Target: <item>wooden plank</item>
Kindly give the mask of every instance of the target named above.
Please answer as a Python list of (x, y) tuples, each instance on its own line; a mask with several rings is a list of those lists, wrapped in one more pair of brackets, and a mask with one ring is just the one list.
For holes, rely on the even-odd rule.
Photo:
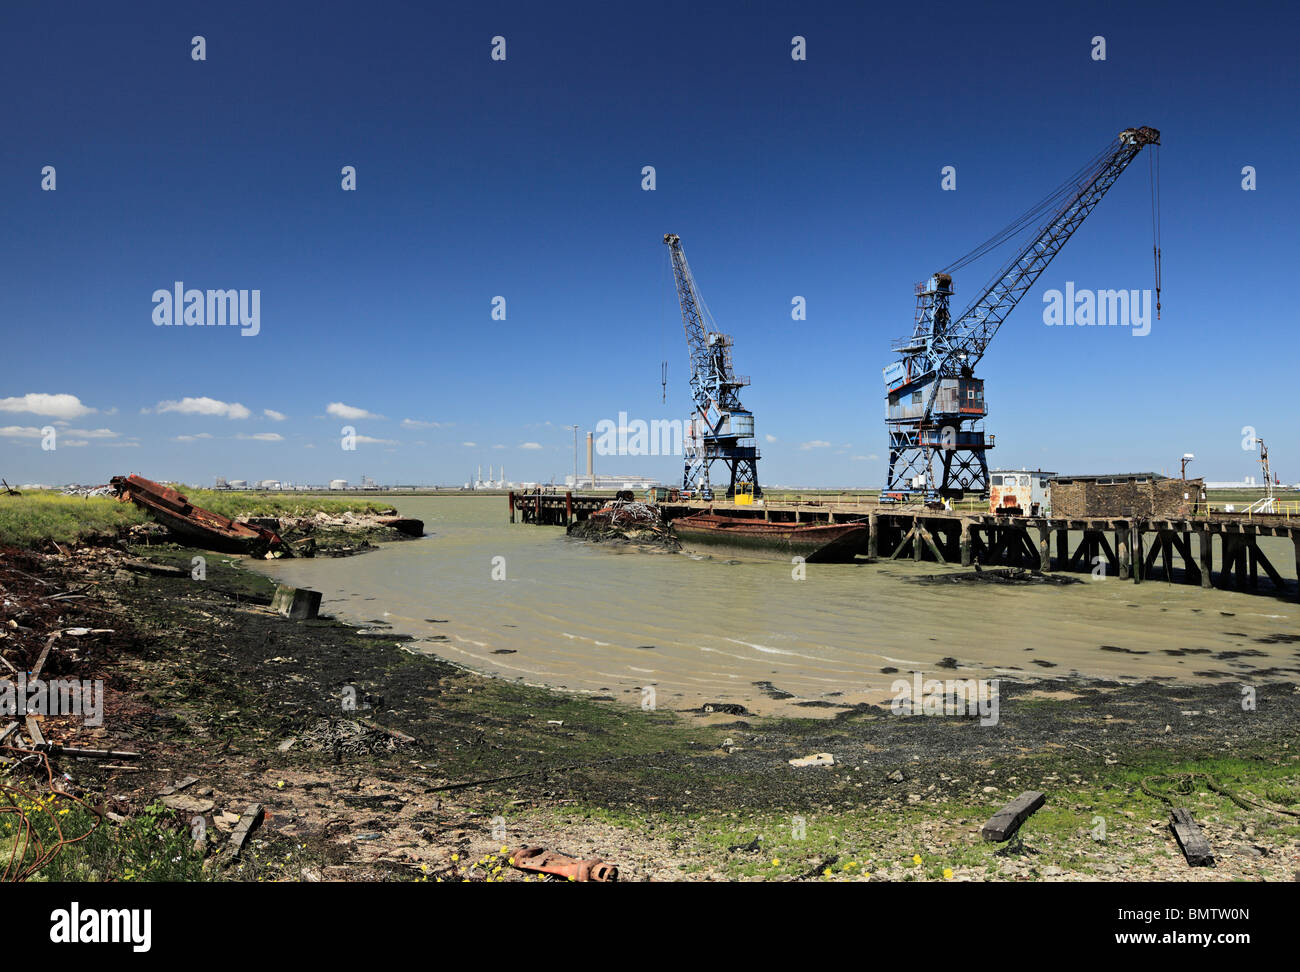
[(41, 732), (37, 716), (33, 715), (26, 715), (26, 727), (30, 738), (38, 749), (47, 744)]
[(237, 826), (232, 833), (229, 844), (224, 853), (224, 857), (229, 861), (233, 861), (242, 851), (243, 847), (252, 831), (263, 818), (265, 810), (264, 805), (257, 803), (249, 805)]
[(1189, 866), (1214, 866), (1215, 861), (1211, 847), (1187, 809), (1183, 808), (1174, 808), (1171, 812), (1170, 827), (1184, 854)]
[(1026, 819), (1044, 805), (1045, 795), (1038, 791), (1026, 791), (1005, 806), (986, 823), (981, 830), (981, 835), (985, 841), (999, 842), (1008, 840), (1015, 834)]
[(41, 672), (51, 649), (56, 640), (61, 636), (61, 632), (56, 631), (49, 636), (28, 680), (33, 682), (40, 678)]

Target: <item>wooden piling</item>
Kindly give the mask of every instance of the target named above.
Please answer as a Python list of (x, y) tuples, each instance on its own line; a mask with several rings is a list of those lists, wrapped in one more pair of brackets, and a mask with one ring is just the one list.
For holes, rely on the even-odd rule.
[(1202, 588), (1211, 588), (1213, 584), (1212, 577), (1213, 555), (1213, 534), (1207, 529), (1197, 530), (1199, 562)]

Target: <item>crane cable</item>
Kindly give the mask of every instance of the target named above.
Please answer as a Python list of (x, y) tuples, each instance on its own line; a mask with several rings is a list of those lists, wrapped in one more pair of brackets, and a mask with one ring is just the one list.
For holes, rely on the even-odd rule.
[(1080, 181), (1092, 175), (1113, 150), (1108, 143), (1039, 202), (1023, 213), (997, 233), (943, 269), (947, 274), (959, 270), (1015, 237), (1030, 225), (1036, 225), (1042, 214), (1050, 209), (1059, 210), (1065, 195), (1079, 192)]
[(1153, 240), (1153, 256), (1157, 319), (1160, 320), (1161, 304), (1160, 299), (1162, 282), (1161, 273), (1160, 205), (1159, 144), (1151, 146), (1152, 152), (1149, 158), (1149, 178), (1151, 193)]

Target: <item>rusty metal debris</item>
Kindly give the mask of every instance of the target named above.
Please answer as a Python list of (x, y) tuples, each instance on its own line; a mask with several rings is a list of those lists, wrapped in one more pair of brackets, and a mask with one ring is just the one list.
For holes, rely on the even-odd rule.
[(508, 854), (511, 865), (520, 870), (548, 874), (577, 881), (614, 882), (618, 880), (618, 867), (598, 859), (578, 860), (556, 852), (548, 851), (541, 847), (519, 847)]
[(122, 503), (130, 501), (145, 510), (175, 534), (199, 544), (208, 549), (239, 553), (263, 553), (284, 548), (283, 542), (277, 533), (262, 527), (241, 523), (191, 504), (185, 496), (173, 489), (133, 474), (125, 477), (115, 476), (110, 481)]
[(642, 502), (616, 499), (592, 513), (589, 519), (613, 527), (634, 527), (657, 528), (662, 525), (660, 511), (656, 506)]

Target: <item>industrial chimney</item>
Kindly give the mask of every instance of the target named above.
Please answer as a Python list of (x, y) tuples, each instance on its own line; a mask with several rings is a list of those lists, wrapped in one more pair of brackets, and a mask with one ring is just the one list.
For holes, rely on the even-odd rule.
[(588, 431), (586, 441), (586, 465), (588, 485), (594, 487), (593, 462), (593, 433)]

